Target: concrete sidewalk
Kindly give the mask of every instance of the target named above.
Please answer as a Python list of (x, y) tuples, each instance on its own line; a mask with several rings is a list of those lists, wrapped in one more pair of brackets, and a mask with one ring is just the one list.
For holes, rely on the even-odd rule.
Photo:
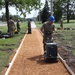
[(31, 21), (31, 28), (36, 28), (36, 25), (34, 21)]

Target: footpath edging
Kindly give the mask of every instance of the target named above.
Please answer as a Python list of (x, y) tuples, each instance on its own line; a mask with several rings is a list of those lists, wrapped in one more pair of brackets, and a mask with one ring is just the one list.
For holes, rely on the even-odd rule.
[[(6, 75), (8, 75), (13, 64), (19, 52), (24, 40), (27, 34), (25, 34), (24, 38), (22, 40), (22, 42), (21, 42), (19, 47), (17, 51), (16, 52), (16, 53), (13, 58), (5, 74)], [(27, 33), (27, 32), (26, 31), (26, 33)]]
[(64, 65), (65, 67), (71, 75), (75, 75), (74, 73), (67, 64), (65, 60), (63, 60), (63, 59), (58, 53), (58, 56), (61, 61)]

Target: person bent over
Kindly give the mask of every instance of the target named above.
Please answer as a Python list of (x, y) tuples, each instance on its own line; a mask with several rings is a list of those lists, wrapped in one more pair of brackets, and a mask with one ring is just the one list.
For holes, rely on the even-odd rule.
[(45, 42), (47, 42), (52, 39), (52, 35), (55, 30), (55, 25), (53, 23), (55, 20), (54, 16), (50, 16), (47, 22), (46, 22), (42, 25), (41, 30), (43, 34), (43, 41), (44, 51), (45, 49)]
[(13, 21), (12, 17), (10, 17), (9, 23), (8, 27), (9, 25), (9, 31), (10, 37), (13, 37), (14, 33), (15, 26), (14, 19)]

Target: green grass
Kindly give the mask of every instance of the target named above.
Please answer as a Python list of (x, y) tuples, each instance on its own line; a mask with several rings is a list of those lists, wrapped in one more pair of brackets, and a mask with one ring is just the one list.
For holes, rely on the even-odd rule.
[[(20, 23), (21, 31), (20, 29), (20, 34), (15, 34), (13, 38), (8, 38), (4, 39), (0, 38), (0, 74), (3, 69), (5, 65), (6, 66), (8, 63), (9, 58), (11, 54), (12, 54), (14, 49), (17, 48), (18, 48), (18, 47), (21, 42), (21, 40), (24, 36), (27, 30), (27, 24), (25, 23)], [(0, 32), (1, 31), (4, 33), (8, 32), (7, 31), (7, 26), (1, 26), (0, 28)]]
[(39, 28), (43, 25), (42, 24), (41, 22), (36, 22), (37, 28)]
[[(71, 20), (70, 23), (68, 23), (64, 21), (63, 24), (64, 29), (65, 28), (69, 27), (70, 28), (75, 28), (75, 20)], [(36, 23), (38, 28), (40, 28), (42, 25), (41, 21), (40, 23), (38, 22), (36, 22)], [(54, 23), (56, 28), (60, 27), (60, 23)]]
[[(8, 44), (6, 45), (13, 44), (18, 44), (18, 42), (21, 43), (19, 41), (24, 35), (27, 29), (27, 25), (23, 24), (20, 25), (21, 29), (20, 34), (14, 34), (14, 37), (12, 38), (0, 39), (0, 45), (3, 44)], [(5, 28), (2, 30), (3, 33), (4, 30), (5, 29), (7, 28), (3, 27), (1, 28)], [(7, 31), (6, 29), (5, 32), (6, 31)]]
[[(65, 28), (69, 27), (70, 28), (75, 28), (75, 20), (70, 20), (68, 24), (66, 20), (64, 20), (63, 23), (63, 27)], [(57, 29), (57, 27), (60, 27), (60, 23), (55, 23)]]
[(68, 44), (68, 41), (73, 41), (74, 42), (75, 30), (61, 30), (63, 31), (57, 30), (57, 34), (61, 35), (59, 36), (58, 36), (60, 41), (64, 40), (63, 41), (64, 43), (67, 42)]
[(5, 32), (7, 32), (7, 26), (0, 26), (0, 31)]
[(8, 64), (9, 54), (10, 56), (11, 52), (10, 54), (5, 51), (0, 51), (0, 73), (4, 67), (5, 66)]
[(75, 50), (72, 51), (73, 55), (75, 55)]
[[(58, 35), (59, 33), (58, 40), (62, 42), (60, 43), (64, 43), (62, 45), (64, 44), (66, 46), (68, 50), (72, 52), (73, 55), (75, 55), (75, 30), (59, 30), (55, 31), (57, 32)], [(63, 23), (63, 27), (66, 28), (71, 28), (69, 29), (75, 28), (75, 23), (73, 21), (73, 24), (70, 20), (70, 23)], [(60, 25), (59, 23), (56, 23), (56, 28), (61, 26)], [(67, 47), (67, 46), (68, 46), (69, 47)], [(72, 49), (72, 47), (73, 47), (73, 48)]]
[[(57, 36), (58, 40), (62, 43), (62, 46), (63, 44), (66, 48), (67, 46), (70, 47), (70, 48), (67, 49), (73, 53), (74, 56), (75, 54), (75, 30), (56, 30), (55, 33), (55, 34), (59, 35)], [(66, 23), (66, 21), (63, 22), (63, 27), (65, 28), (69, 27), (67, 28), (75, 28), (75, 20), (70, 20), (70, 23)], [(60, 27), (60, 24), (59, 23), (55, 23), (55, 28), (58, 29), (56, 28)], [(39, 22), (36, 23), (38, 28), (40, 28), (42, 25), (42, 23), (37, 23)], [(71, 47), (74, 47), (74, 49), (72, 48)]]

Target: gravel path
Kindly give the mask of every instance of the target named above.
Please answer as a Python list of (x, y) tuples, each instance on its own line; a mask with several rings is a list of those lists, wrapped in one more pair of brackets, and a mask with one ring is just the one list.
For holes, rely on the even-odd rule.
[(23, 43), (16, 59), (14, 62), (14, 63), (8, 75), (70, 75), (65, 68), (61, 62), (59, 61), (55, 63), (46, 63), (42, 60), (44, 60), (43, 55), (43, 50), (42, 45), (43, 47), (42, 42), (42, 37), (40, 33), (37, 29), (32, 29), (32, 34), (27, 34), (25, 39)]

